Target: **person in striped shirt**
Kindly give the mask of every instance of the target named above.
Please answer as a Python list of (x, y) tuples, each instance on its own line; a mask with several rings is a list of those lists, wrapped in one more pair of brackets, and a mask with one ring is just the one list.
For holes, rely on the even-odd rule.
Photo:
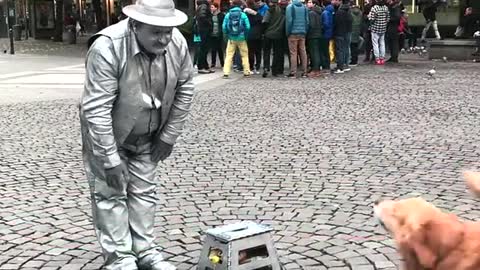
[(385, 65), (385, 35), (390, 17), (389, 9), (386, 5), (385, 0), (377, 0), (375, 5), (372, 8), (368, 16), (368, 18), (371, 24), (372, 42), (374, 52), (375, 60), (376, 65)]

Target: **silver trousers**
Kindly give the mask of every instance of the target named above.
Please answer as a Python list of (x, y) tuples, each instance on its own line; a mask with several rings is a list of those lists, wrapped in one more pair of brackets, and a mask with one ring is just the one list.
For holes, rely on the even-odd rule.
[(88, 153), (84, 150), (84, 162), (91, 193), (93, 220), (97, 237), (102, 248), (105, 261), (104, 269), (109, 270), (126, 270), (137, 269), (137, 259), (154, 256), (158, 260), (161, 255), (154, 243), (154, 223), (156, 203), (156, 194), (155, 171), (157, 164), (151, 161), (151, 143), (138, 146), (125, 145), (118, 149), (122, 162), (128, 166), (130, 177), (128, 182), (124, 182), (121, 189), (117, 190), (108, 186), (105, 179), (105, 173)]

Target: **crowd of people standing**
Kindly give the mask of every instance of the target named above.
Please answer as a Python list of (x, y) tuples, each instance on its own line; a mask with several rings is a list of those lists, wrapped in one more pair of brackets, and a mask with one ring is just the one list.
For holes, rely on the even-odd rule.
[[(400, 0), (369, 0), (362, 9), (350, 0), (294, 0), (290, 1), (286, 0), (232, 0), (229, 7), (220, 7), (215, 3), (211, 3), (207, 0), (197, 0), (197, 5), (193, 28), (195, 49), (194, 63), (200, 74), (212, 73), (216, 64), (217, 55), (223, 68), (224, 78), (229, 78), (232, 69), (243, 72), (244, 76), (261, 73), (263, 77), (271, 76), (302, 77), (317, 77), (325, 73), (341, 74), (349, 71), (358, 64), (360, 48), (365, 48), (365, 61), (384, 66), (386, 62), (397, 63), (401, 48), (406, 48), (405, 40), (409, 40), (409, 47), (416, 45), (416, 40), (408, 26), (408, 17)], [(285, 76), (284, 65), (285, 54), (289, 55), (289, 71)], [(390, 52), (390, 58), (386, 60), (386, 47)], [(210, 51), (211, 63), (206, 60)], [(335, 68), (330, 66), (336, 62)], [(296, 71), (300, 66), (300, 72)]]

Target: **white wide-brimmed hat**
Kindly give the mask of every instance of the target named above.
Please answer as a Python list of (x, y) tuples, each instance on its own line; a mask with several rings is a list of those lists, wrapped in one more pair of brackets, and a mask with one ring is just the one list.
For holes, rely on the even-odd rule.
[(175, 9), (175, 6), (173, 0), (137, 0), (135, 4), (125, 6), (122, 10), (125, 15), (135, 20), (146, 24), (158, 26), (172, 27), (181, 25), (185, 23), (188, 19), (186, 14), (179, 10)]

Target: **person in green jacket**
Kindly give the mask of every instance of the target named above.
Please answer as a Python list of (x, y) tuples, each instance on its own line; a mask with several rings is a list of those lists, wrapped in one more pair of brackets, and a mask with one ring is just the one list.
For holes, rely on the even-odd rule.
[(308, 0), (307, 5), (309, 12), (309, 30), (307, 36), (307, 45), (310, 57), (311, 66), (311, 70), (308, 75), (308, 77), (316, 77), (320, 76), (321, 56), (321, 49), (320, 42), (321, 44), (323, 26), (322, 25), (322, 9), (318, 0)]
[(358, 65), (358, 61), (359, 49), (360, 45), (362, 42), (361, 32), (363, 21), (363, 16), (362, 11), (359, 6), (353, 5), (351, 9), (351, 13), (353, 18), (352, 27), (351, 43), (350, 47), (351, 55), (350, 66), (354, 66)]
[(234, 54), (238, 47), (241, 56), (244, 75), (246, 77), (250, 76), (249, 60), (248, 55), (248, 48), (246, 40), (250, 29), (250, 24), (247, 15), (242, 11), (241, 7), (243, 3), (242, 0), (233, 0), (232, 7), (224, 18), (222, 29), (228, 40), (226, 55), (224, 66), (224, 78), (228, 78), (231, 71)]
[[(267, 11), (262, 23), (265, 30), (264, 34), (265, 38), (263, 52), (263, 66), (264, 70), (262, 76), (267, 77), (271, 68), (272, 77), (283, 76), (284, 70), (284, 55), (286, 50), (284, 41), (285, 37), (285, 16), (277, 0), (271, 0), (269, 4), (269, 10)], [(270, 55), (273, 47), (273, 61), (270, 63)]]

